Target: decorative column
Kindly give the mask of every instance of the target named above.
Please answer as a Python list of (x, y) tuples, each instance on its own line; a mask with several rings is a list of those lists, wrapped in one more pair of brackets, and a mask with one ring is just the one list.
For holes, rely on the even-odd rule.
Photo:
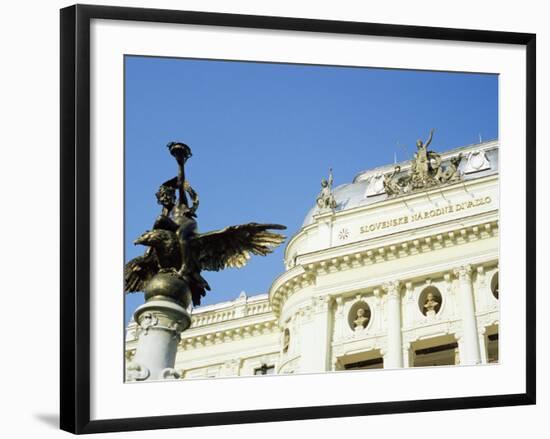
[(332, 327), (331, 322), (331, 311), (332, 297), (323, 297), (313, 298), (311, 303), (304, 311), (299, 323), (301, 335), (307, 344), (301, 344), (300, 372), (307, 373), (316, 373), (331, 370), (331, 362), (332, 356), (330, 347)]
[(459, 285), (458, 294), (460, 303), (462, 322), (462, 341), (461, 364), (468, 365), (475, 365), (481, 362), (476, 319), (472, 282), (472, 268), (470, 264), (455, 268), (454, 273), (457, 277), (459, 281)]
[(335, 314), (334, 329), (335, 339), (340, 340), (344, 337), (344, 333), (345, 327), (347, 323), (346, 319), (344, 317), (344, 302), (342, 296), (337, 296), (335, 299), (336, 309)]
[(146, 303), (137, 308), (134, 314), (134, 319), (138, 325), (138, 339), (135, 356), (126, 366), (126, 381), (147, 381), (180, 378), (178, 373), (174, 368), (176, 355), (181, 332), (188, 328), (191, 323), (191, 318), (186, 309), (191, 299), (185, 283), (169, 274), (157, 274), (148, 284), (146, 290)]
[(383, 285), (383, 289), (387, 292), (387, 346), (386, 353), (384, 357), (384, 368), (403, 368), (402, 330), (400, 286), (400, 281), (391, 281)]
[(413, 362), (411, 362), (411, 353), (410, 348), (411, 350), (411, 344), (412, 343), (408, 342), (404, 344), (403, 349), (403, 367), (408, 368), (413, 366)]
[(483, 364), (487, 364), (488, 362), (487, 349), (487, 342), (486, 329), (484, 326), (483, 328), (479, 328), (479, 339), (480, 355), (481, 363)]

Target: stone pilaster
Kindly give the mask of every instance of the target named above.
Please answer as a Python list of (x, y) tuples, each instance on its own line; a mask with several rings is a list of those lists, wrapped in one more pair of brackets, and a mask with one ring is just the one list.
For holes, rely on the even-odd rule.
[(486, 328), (479, 328), (479, 343), (480, 355), (481, 363), (485, 364), (488, 362), (487, 351), (487, 343)]
[(383, 288), (387, 294), (387, 302), (386, 306), (387, 314), (387, 346), (386, 353), (384, 357), (384, 368), (403, 368), (403, 362), (402, 333), (401, 327), (402, 323), (401, 312), (401, 297), (400, 290), (401, 286), (399, 281), (391, 281), (384, 284)]
[(407, 368), (412, 367), (413, 367), (413, 364), (411, 356), (411, 344), (412, 343), (408, 342), (404, 344), (403, 349), (403, 367)]
[(327, 371), (331, 370), (330, 360), (332, 355), (330, 350), (332, 325), (331, 319), (332, 297), (325, 296), (313, 298), (311, 302), (304, 310), (304, 315), (300, 320), (300, 332), (303, 339), (308, 341), (301, 346), (300, 371), (305, 373), (314, 372)]
[(461, 364), (468, 365), (480, 364), (481, 363), (478, 333), (475, 312), (475, 308), (472, 283), (472, 268), (469, 264), (454, 269), (454, 273), (458, 280), (458, 293), (460, 304), (462, 323), (462, 341)]

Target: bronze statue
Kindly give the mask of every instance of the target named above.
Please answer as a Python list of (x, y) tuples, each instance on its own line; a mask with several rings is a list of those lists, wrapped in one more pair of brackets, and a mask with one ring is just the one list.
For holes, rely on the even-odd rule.
[[(186, 144), (173, 142), (167, 145), (178, 164), (178, 176), (162, 184), (156, 194), (157, 200), (162, 209), (153, 226), (153, 230), (145, 232), (134, 243), (149, 247), (143, 256), (138, 256), (127, 263), (124, 270), (125, 292), (146, 291), (146, 297), (158, 294), (173, 295), (176, 300), (182, 289), (189, 289), (194, 305), (199, 305), (202, 298), (210, 288), (207, 282), (201, 275), (202, 270), (217, 271), (227, 268), (244, 266), (252, 254), (265, 256), (284, 241), (285, 236), (268, 230), (283, 230), (287, 227), (277, 224), (265, 224), (251, 223), (227, 227), (223, 229), (206, 233), (198, 233), (196, 215), (199, 203), (198, 195), (185, 178), (185, 164), (192, 154), (190, 148)], [(176, 201), (176, 191), (180, 195)]]

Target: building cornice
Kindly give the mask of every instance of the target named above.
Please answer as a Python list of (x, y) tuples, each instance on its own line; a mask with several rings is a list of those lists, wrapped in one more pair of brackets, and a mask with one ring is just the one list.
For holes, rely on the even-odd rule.
[(498, 211), (491, 212), (429, 226), (415, 230), (415, 235), (411, 238), (410, 231), (405, 231), (394, 234), (391, 240), (386, 236), (370, 240), (356, 242), (342, 246), (330, 248), (299, 256), (299, 264), (286, 272), (274, 281), (269, 293), (270, 302), (274, 313), (279, 317), (283, 305), (287, 299), (298, 291), (315, 283), (318, 276), (375, 264), (420, 254), (431, 251), (498, 236)]
[(227, 321), (219, 324), (207, 324), (207, 326), (189, 330), (182, 333), (182, 337), (179, 344), (182, 349), (189, 349), (214, 345), (217, 344), (270, 334), (276, 332), (280, 332), (277, 323), (277, 319), (271, 310), (261, 316), (257, 316)]
[(446, 192), (462, 188), (466, 188), (470, 189), (477, 186), (493, 182), (498, 182), (498, 173), (497, 173), (466, 181), (461, 181), (443, 186), (438, 186), (422, 191), (418, 191), (381, 200), (375, 203), (366, 204), (339, 211), (333, 211), (329, 210), (314, 216), (315, 220), (314, 222), (302, 228), (287, 242), (284, 253), (284, 260), (288, 260), (289, 256), (288, 252), (293, 247), (294, 243), (318, 228), (319, 222), (328, 221), (334, 223), (359, 215), (364, 216), (368, 216), (371, 212), (383, 210), (388, 210), (397, 205), (408, 205), (422, 199), (440, 195), (443, 189)]

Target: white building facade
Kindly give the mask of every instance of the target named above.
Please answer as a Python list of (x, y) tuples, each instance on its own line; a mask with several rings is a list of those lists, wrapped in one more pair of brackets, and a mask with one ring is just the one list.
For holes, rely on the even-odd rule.
[[(307, 215), (302, 228), (288, 241), (285, 253), (285, 270), (272, 284), (268, 294), (248, 297), (243, 293), (233, 301), (200, 307), (192, 311), (192, 326), (182, 334), (175, 365), (183, 379), (243, 375), (303, 373), (359, 369), (415, 367), (445, 365), (470, 365), (497, 362), (499, 323), (498, 280), (499, 230), (498, 140), (447, 151), (439, 155), (441, 169), (448, 169), (452, 158), (461, 157), (456, 179), (420, 190), (390, 195), (386, 181), (396, 164), (359, 173), (352, 183), (336, 187), (332, 192), (335, 202), (330, 208), (314, 207)], [(126, 350), (128, 359), (132, 357), (136, 342), (136, 325), (132, 322), (128, 328)], [(400, 174), (410, 173), (415, 160), (398, 164)]]

